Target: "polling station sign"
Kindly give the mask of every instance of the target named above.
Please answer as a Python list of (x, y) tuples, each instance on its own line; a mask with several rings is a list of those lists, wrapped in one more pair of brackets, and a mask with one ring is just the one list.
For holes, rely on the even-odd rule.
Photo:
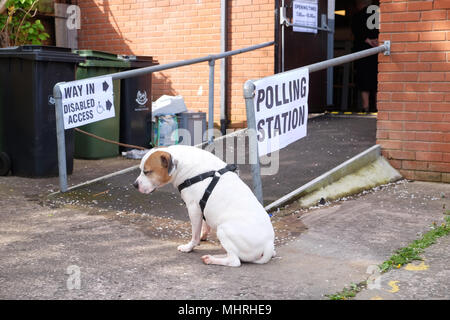
[(109, 118), (115, 117), (115, 112), (113, 102), (113, 82), (111, 77), (101, 77), (99, 78), (87, 79), (70, 82), (61, 85), (62, 103), (64, 124), (64, 128), (68, 129), (88, 124)]
[(283, 148), (292, 143), (306, 136), (307, 132), (308, 106), (309, 80), (309, 72), (307, 68), (303, 68), (299, 70), (283, 73), (255, 81), (254, 108), (255, 115), (258, 146), (258, 151), (259, 157)]

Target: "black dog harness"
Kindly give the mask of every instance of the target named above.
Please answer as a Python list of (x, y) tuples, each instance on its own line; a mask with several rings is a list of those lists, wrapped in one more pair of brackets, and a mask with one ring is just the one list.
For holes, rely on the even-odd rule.
[(205, 221), (205, 217), (203, 213), (208, 199), (219, 180), (222, 175), (230, 171), (234, 172), (237, 168), (237, 166), (233, 164), (229, 164), (224, 168), (220, 170), (216, 171), (209, 171), (186, 180), (178, 186), (179, 193), (185, 188), (189, 187), (194, 184), (202, 181), (208, 178), (213, 177), (213, 178), (203, 194), (203, 196), (199, 202), (200, 207), (202, 212), (203, 218)]

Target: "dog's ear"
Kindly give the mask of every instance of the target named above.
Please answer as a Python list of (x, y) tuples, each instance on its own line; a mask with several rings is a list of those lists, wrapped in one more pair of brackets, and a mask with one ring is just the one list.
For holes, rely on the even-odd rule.
[(161, 164), (163, 168), (167, 169), (169, 176), (171, 175), (176, 168), (176, 163), (170, 153), (166, 152), (165, 152), (161, 154)]

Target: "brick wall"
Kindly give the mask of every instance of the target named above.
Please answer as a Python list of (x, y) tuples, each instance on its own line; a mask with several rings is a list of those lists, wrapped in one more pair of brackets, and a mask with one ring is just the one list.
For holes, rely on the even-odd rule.
[[(125, 54), (151, 55), (162, 64), (220, 52), (220, 0), (77, 0), (81, 10), (81, 29), (79, 35), (79, 48), (84, 49), (93, 49)], [(269, 0), (229, 0), (228, 51), (274, 39), (274, 3)], [(163, 94), (182, 94), (189, 109), (208, 112), (208, 82), (209, 70), (207, 62), (153, 74), (153, 101)], [(229, 59), (229, 88), (228, 92), (229, 118), (236, 125), (242, 125), (246, 117), (242, 90), (243, 84), (247, 79), (260, 77), (272, 74), (274, 67), (273, 46), (255, 52), (247, 53)], [(215, 69), (215, 122), (219, 123), (220, 101), (220, 62), (217, 61)]]
[(420, 1), (404, 1), (380, 0), (380, 41), (391, 40), (392, 44), (391, 56), (379, 56), (377, 142), (382, 145), (383, 153), (398, 170), (408, 179), (450, 182), (450, 0)]

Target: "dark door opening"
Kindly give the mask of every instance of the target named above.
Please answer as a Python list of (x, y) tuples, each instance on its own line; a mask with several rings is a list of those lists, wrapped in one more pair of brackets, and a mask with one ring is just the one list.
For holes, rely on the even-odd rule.
[[(286, 7), (286, 16), (291, 20), (293, 15), (293, 0), (277, 0), (276, 9), (275, 36), (277, 45), (275, 49), (276, 50), (275, 73), (283, 72), (325, 60), (327, 55), (327, 32), (319, 30), (315, 33), (297, 32), (293, 31), (293, 28), (280, 25), (279, 20), (279, 8), (283, 6)], [(326, 111), (326, 70), (315, 72), (310, 74), (310, 90), (308, 104), (310, 113), (318, 113)], [(320, 27), (321, 15), (327, 13), (327, 0), (318, 0), (318, 24)]]
[[(362, 111), (362, 103), (361, 94), (356, 82), (357, 80), (355, 66), (355, 62), (350, 63), (334, 67), (333, 92), (333, 111), (344, 111), (355, 112)], [(353, 18), (358, 10), (358, 2), (364, 2), (364, 6), (370, 4), (379, 5), (379, 1), (338, 0), (335, 1), (335, 23), (334, 46), (334, 56), (336, 57), (349, 54), (355, 51), (354, 37), (351, 26)], [(369, 111), (376, 112), (376, 90), (370, 92), (370, 107)]]
[[(319, 30), (315, 33), (295, 32), (292, 27), (280, 26), (280, 8), (285, 6), (287, 19), (292, 19), (293, 13), (293, 0), (276, 0), (275, 5), (275, 73), (286, 71), (322, 61), (327, 60), (327, 32)], [(327, 79), (326, 70), (310, 73), (310, 84), (309, 113), (320, 113), (326, 111), (347, 111), (356, 112), (362, 110), (362, 104), (361, 93), (358, 89), (356, 82), (355, 69), (355, 62), (333, 67), (333, 101), (332, 105), (327, 105), (326, 88)], [(379, 5), (379, 1), (341, 0), (335, 0), (335, 7), (334, 58), (355, 52), (354, 39), (351, 26), (352, 19), (357, 11), (358, 2), (369, 4)], [(327, 16), (328, 0), (317, 0), (318, 8), (318, 25), (320, 25), (321, 14)], [(376, 88), (370, 95), (370, 112), (376, 112)]]

